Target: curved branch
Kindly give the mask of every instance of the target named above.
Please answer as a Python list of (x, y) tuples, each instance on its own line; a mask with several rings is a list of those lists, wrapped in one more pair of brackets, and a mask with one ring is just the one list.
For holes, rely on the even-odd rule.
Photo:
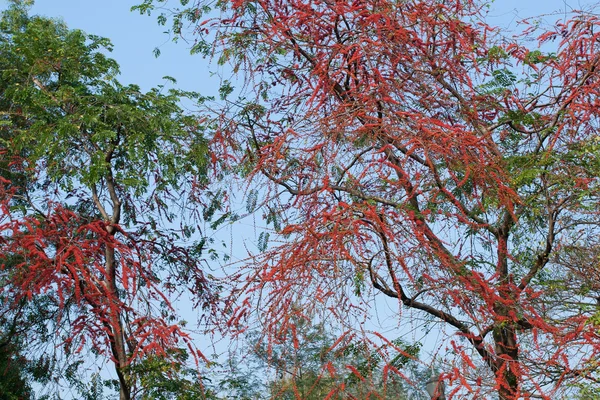
[(372, 266), (373, 257), (367, 266), (373, 286), (389, 297), (395, 298), (401, 301), (404, 306), (420, 310), (439, 319), (457, 329), (475, 348), (478, 353), (490, 368), (495, 371), (498, 368), (494, 362), (493, 354), (485, 348), (484, 335), (476, 335), (471, 331), (467, 325), (459, 320), (451, 314), (424, 303), (415, 300), (417, 296), (411, 297), (407, 295), (402, 286), (395, 276), (392, 259), (390, 254), (389, 245), (384, 233), (375, 227), (377, 234), (382, 242), (384, 255), (387, 268), (394, 285), (394, 291), (388, 286), (374, 270)]

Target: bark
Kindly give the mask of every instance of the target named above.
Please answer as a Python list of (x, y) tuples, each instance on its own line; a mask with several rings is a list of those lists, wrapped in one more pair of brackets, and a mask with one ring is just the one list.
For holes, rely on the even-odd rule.
[[(115, 310), (120, 310), (119, 304), (114, 306), (110, 303), (109, 308), (110, 315), (111, 347), (115, 363), (115, 367), (118, 377), (120, 385), (120, 400), (131, 400), (131, 390), (127, 375), (124, 370), (127, 364), (126, 342), (120, 313)], [(116, 265), (115, 250), (107, 246), (105, 253), (105, 262), (106, 272), (105, 283), (109, 293), (109, 302), (119, 302), (119, 297), (117, 289)], [(110, 223), (107, 227), (107, 231), (110, 235), (114, 236), (116, 232), (115, 225), (119, 224), (121, 212), (121, 202), (117, 194), (111, 167), (107, 168), (106, 184), (113, 208)], [(105, 159), (109, 164), (112, 159), (114, 149), (112, 149), (106, 155)]]
[[(111, 328), (112, 334), (110, 339), (112, 352), (115, 359), (115, 367), (120, 385), (120, 400), (131, 400), (130, 386), (126, 374), (123, 369), (127, 364), (127, 355), (125, 347), (124, 331), (122, 325), (121, 319), (119, 314), (110, 310)], [(106, 269), (107, 273), (106, 282), (107, 287), (110, 293), (110, 299), (107, 301), (118, 301), (118, 295), (116, 285), (116, 277), (115, 254), (114, 249), (107, 248), (105, 252), (106, 260)]]
[(498, 259), (496, 271), (500, 278), (498, 289), (501, 300), (494, 305), (494, 312), (496, 323), (492, 332), (495, 345), (496, 364), (494, 369), (500, 400), (516, 400), (519, 396), (519, 387), (521, 378), (519, 372), (519, 351), (517, 341), (517, 335), (515, 327), (514, 315), (517, 315), (514, 308), (518, 303), (512, 290), (514, 286), (508, 267), (508, 244), (510, 231), (515, 223), (515, 219), (509, 212), (505, 211), (503, 222), (497, 233), (498, 247), (497, 251)]
[(501, 400), (515, 400), (519, 398), (518, 390), (520, 382), (520, 377), (518, 373), (518, 369), (519, 358), (516, 331), (513, 326), (496, 326), (493, 331), (493, 338), (495, 343), (496, 355), (496, 365), (495, 372), (497, 385), (499, 386), (499, 396)]

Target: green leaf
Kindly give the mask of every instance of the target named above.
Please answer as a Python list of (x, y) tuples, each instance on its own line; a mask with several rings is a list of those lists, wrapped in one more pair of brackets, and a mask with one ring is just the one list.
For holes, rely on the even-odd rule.
[(259, 236), (257, 245), (258, 249), (262, 252), (266, 251), (267, 248), (270, 235), (268, 232), (261, 232)]

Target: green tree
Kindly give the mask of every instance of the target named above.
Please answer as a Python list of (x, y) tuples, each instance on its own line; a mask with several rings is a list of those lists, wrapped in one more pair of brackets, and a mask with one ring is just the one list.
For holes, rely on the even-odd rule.
[[(14, 0), (0, 21), (0, 215), (0, 262), (3, 285), (1, 290), (3, 313), (7, 318), (18, 317), (22, 302), (33, 304), (45, 298), (46, 312), (36, 326), (50, 331), (48, 335), (67, 357), (76, 357), (85, 349), (114, 362), (121, 399), (150, 398), (157, 390), (143, 385), (159, 384), (157, 379), (146, 381), (136, 372), (164, 360), (161, 369), (182, 364), (181, 348), (188, 348), (197, 362), (197, 353), (170, 305), (169, 294), (188, 288), (198, 297), (198, 305), (209, 311), (216, 307), (217, 299), (200, 266), (202, 254), (207, 242), (197, 228), (203, 212), (196, 199), (206, 184), (207, 149), (202, 126), (195, 117), (185, 113), (180, 103), (203, 101), (199, 94), (167, 88), (167, 83), (145, 92), (135, 85), (123, 85), (117, 80), (118, 64), (106, 55), (113, 47), (108, 39), (69, 29), (59, 20), (27, 15), (27, 3)], [(44, 339), (24, 331), (28, 344)], [(174, 376), (183, 371), (174, 367), (169, 373)], [(69, 365), (77, 368), (81, 363), (74, 359)]]
[(20, 349), (10, 341), (5, 335), (0, 336), (0, 400), (26, 400), (32, 398), (32, 392), (24, 362), (24, 358), (20, 353)]
[[(424, 390), (430, 371), (418, 362), (420, 346), (407, 344), (399, 338), (388, 345), (380, 346), (374, 351), (355, 338), (339, 338), (322, 323), (313, 323), (304, 319), (295, 320), (293, 332), (287, 332), (295, 338), (289, 341), (282, 337), (275, 342), (265, 341), (265, 337), (257, 330), (246, 335), (247, 347), (241, 362), (239, 351), (222, 370), (228, 371), (225, 379), (217, 377), (212, 389), (226, 398), (248, 399), (319, 400), (326, 398), (335, 399), (362, 399), (373, 398), (394, 400), (413, 399), (429, 399)], [(385, 369), (385, 360), (391, 357), (395, 371)], [(406, 383), (405, 378), (411, 379), (411, 384)]]
[(140, 383), (138, 393), (131, 396), (143, 400), (182, 400), (213, 399), (214, 395), (205, 386), (200, 377), (197, 369), (188, 367), (188, 362), (189, 354), (183, 349), (174, 349), (169, 351), (171, 356), (169, 360), (163, 357), (151, 356), (147, 357), (131, 367), (128, 372), (132, 375), (138, 377)]

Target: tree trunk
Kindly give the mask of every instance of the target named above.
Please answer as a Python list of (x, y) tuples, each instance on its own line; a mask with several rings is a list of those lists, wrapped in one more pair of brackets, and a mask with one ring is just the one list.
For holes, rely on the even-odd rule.
[(496, 351), (496, 370), (495, 368), (496, 381), (499, 388), (499, 394), (500, 400), (518, 400), (518, 389), (520, 382), (517, 338), (515, 328), (509, 324), (501, 323), (493, 329), (493, 335)]
[(500, 400), (518, 400), (520, 376), (518, 361), (519, 352), (514, 318), (515, 312), (514, 307), (518, 302), (512, 289), (514, 285), (509, 270), (508, 257), (509, 253), (508, 246), (510, 229), (516, 224), (511, 212), (505, 211), (502, 225), (498, 232), (498, 247), (497, 251), (498, 259), (496, 268), (500, 281), (498, 288), (498, 293), (502, 301), (497, 302), (493, 307), (496, 321), (493, 331), (493, 335), (496, 356), (494, 369)]
[[(127, 354), (125, 348), (124, 332), (119, 314), (114, 312), (109, 305), (109, 307), (112, 335), (110, 339), (112, 352), (115, 359), (115, 367), (120, 385), (120, 400), (131, 400), (131, 392), (125, 372), (123, 370), (127, 363)], [(116, 283), (115, 253), (114, 249), (108, 247), (105, 251), (105, 258), (107, 277), (106, 275), (105, 282), (110, 294), (108, 302), (118, 301), (118, 295)]]

